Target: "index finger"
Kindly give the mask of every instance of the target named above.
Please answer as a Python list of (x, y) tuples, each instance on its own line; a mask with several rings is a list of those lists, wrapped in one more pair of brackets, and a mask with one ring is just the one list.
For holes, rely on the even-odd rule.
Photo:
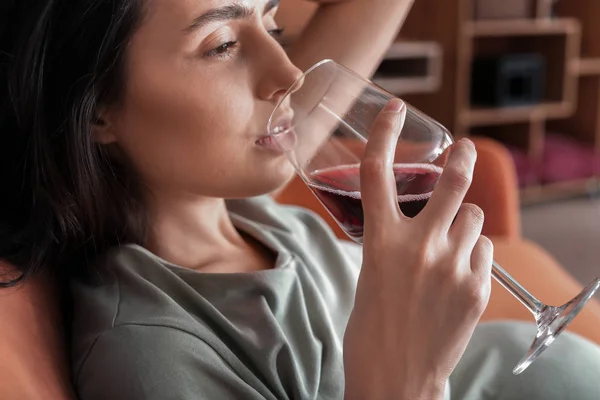
[(393, 163), (396, 144), (406, 116), (406, 105), (399, 99), (392, 99), (379, 114), (375, 120), (371, 130), (360, 167), (360, 181), (362, 202), (365, 225), (370, 224), (379, 226), (392, 218), (397, 218), (401, 215), (397, 199), (397, 193), (395, 179), (393, 172)]
[(445, 232), (449, 230), (457, 214), (471, 183), (476, 159), (476, 152), (474, 144), (469, 139), (463, 139), (454, 144), (441, 176), (427, 205), (421, 213), (422, 217), (437, 225)]

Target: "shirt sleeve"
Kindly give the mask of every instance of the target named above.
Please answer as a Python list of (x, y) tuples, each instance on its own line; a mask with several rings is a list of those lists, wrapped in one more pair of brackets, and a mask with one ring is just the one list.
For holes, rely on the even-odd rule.
[(223, 400), (264, 398), (233, 371), (226, 361), (206, 343), (194, 335), (174, 328), (161, 326), (124, 325), (103, 333), (95, 342), (81, 367), (75, 377), (76, 389), (81, 400), (186, 400), (207, 399)]

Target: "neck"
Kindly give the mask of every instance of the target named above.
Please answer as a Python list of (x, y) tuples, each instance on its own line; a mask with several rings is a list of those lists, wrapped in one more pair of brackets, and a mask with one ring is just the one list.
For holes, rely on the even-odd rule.
[(235, 228), (228, 214), (224, 199), (182, 195), (166, 195), (162, 194), (151, 196), (149, 208), (152, 224), (146, 246), (151, 251), (160, 257), (179, 266), (195, 269), (203, 269), (222, 264), (227, 260), (248, 250), (249, 246), (244, 238)]

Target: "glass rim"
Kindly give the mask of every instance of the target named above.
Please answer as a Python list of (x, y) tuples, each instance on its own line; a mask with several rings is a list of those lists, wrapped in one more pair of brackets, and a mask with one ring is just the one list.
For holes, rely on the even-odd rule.
[[(340, 64), (332, 59), (323, 59), (309, 68), (299, 77), (296, 80), (286, 91), (282, 98), (278, 101), (267, 122), (267, 132), (269, 136), (275, 136), (279, 134), (283, 134), (293, 129), (296, 124), (292, 125), (282, 132), (273, 133), (272, 130), (273, 119), (277, 111), (283, 103), (295, 90), (299, 83), (304, 81), (307, 76), (315, 70), (325, 65), (331, 65), (360, 80), (366, 84), (370, 83), (369, 79), (364, 78), (354, 71)], [(319, 104), (317, 103), (315, 107)]]

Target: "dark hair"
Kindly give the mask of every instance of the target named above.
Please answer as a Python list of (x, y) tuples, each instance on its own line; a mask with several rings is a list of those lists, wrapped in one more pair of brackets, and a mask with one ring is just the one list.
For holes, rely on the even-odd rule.
[(0, 286), (13, 286), (33, 273), (46, 270), (64, 276), (80, 272), (98, 253), (122, 241), (141, 243), (145, 234), (145, 217), (140, 188), (130, 167), (108, 155), (107, 149), (93, 142), (92, 130), (100, 106), (109, 105), (119, 101), (125, 80), (125, 60), (128, 43), (143, 18), (143, 0), (2, 0), (0, 11), (0, 257), (19, 268), (18, 278), (4, 279)]

